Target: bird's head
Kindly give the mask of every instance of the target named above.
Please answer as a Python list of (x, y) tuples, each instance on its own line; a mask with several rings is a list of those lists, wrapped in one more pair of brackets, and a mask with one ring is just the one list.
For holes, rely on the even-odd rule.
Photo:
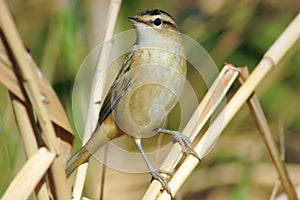
[(137, 43), (142, 45), (142, 43), (146, 44), (157, 43), (164, 43), (165, 40), (171, 40), (181, 43), (181, 38), (178, 27), (175, 22), (171, 15), (164, 11), (157, 9), (148, 9), (139, 13), (134, 17), (127, 18), (131, 22), (136, 30), (137, 34)]

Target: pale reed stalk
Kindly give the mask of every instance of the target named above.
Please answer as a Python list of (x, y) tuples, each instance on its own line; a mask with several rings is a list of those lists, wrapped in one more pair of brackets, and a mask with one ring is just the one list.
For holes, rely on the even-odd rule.
[[(107, 19), (107, 26), (104, 41), (107, 41), (112, 38), (114, 31), (116, 23), (117, 18), (122, 1), (120, 0), (111, 0)], [(77, 200), (81, 199), (83, 189), (87, 171), (88, 163), (85, 163), (79, 166), (77, 170), (76, 177), (73, 190), (73, 200)], [(94, 112), (99, 113), (94, 110), (94, 101), (93, 103), (94, 96), (90, 96), (90, 103), (87, 117), (85, 125), (83, 140), (83, 146), (86, 141), (90, 138), (96, 123), (94, 116)], [(105, 42), (106, 45), (104, 45), (100, 52), (99, 58), (96, 69), (96, 74), (93, 81), (92, 90), (94, 90), (97, 84), (98, 79), (97, 72), (101, 71), (100, 69), (107, 65), (110, 52), (111, 52), (111, 45), (107, 45)], [(95, 97), (96, 99), (100, 99), (104, 91), (98, 90)], [(101, 83), (104, 83), (105, 79), (104, 81)]]

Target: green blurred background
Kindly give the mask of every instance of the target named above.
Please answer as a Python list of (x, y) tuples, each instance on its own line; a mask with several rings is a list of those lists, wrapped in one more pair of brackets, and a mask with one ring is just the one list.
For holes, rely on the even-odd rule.
[[(115, 32), (121, 32), (132, 28), (126, 18), (134, 15), (138, 12), (147, 8), (158, 8), (169, 12), (175, 19), (182, 32), (196, 40), (206, 49), (220, 70), (224, 62), (230, 62), (237, 66), (248, 65), (251, 72), (265, 52), (295, 16), (299, 12), (300, 0), (267, 0), (263, 1), (253, 0), (240, 1), (236, 0), (184, 0), (165, 1), (157, 0), (149, 1), (123, 0)], [(29, 47), (37, 63), (57, 93), (62, 102), (72, 122), (71, 97), (74, 80), (81, 63), (85, 57), (95, 45), (103, 40), (109, 1), (101, 0), (70, 1), (62, 0), (53, 1), (37, 0), (10, 0), (8, 4), (24, 43)], [(269, 156), (258, 132), (254, 121), (246, 104), (238, 113), (223, 133), (213, 152), (202, 162), (188, 180), (178, 195), (178, 199), (267, 199), (270, 195), (277, 178)], [(257, 88), (258, 96), (270, 124), (275, 139), (279, 147), (279, 138), (284, 138), (285, 159), (291, 171), (291, 176), (295, 183), (300, 184), (300, 108), (300, 80), (300, 51), (299, 41)], [(2, 195), (17, 172), (25, 161), (24, 152), (9, 100), (6, 88), (0, 84), (0, 196)], [(139, 200), (146, 187), (142, 186), (139, 192), (136, 196)], [(80, 144), (80, 140), (76, 140), (76, 149)], [(85, 194), (93, 200), (93, 194)], [(232, 92), (238, 87), (234, 85)], [(131, 188), (132, 191), (140, 188)], [(114, 199), (111, 195), (109, 199)]]

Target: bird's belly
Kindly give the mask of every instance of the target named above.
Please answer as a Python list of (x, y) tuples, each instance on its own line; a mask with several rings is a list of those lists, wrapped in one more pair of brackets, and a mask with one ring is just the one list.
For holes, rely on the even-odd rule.
[(129, 101), (129, 112), (130, 116), (134, 123), (143, 127), (155, 121), (158, 123), (154, 123), (158, 126), (163, 124), (166, 117), (170, 111), (177, 101), (176, 96), (167, 88), (161, 85), (157, 84), (149, 84), (136, 89), (133, 93)]
[[(181, 75), (174, 71), (168, 71), (168, 69), (160, 69), (160, 74), (158, 77), (155, 69), (152, 69), (152, 72), (145, 73), (143, 68), (140, 66), (139, 73), (135, 72), (134, 75), (140, 78), (135, 79), (129, 89), (121, 99), (116, 107), (113, 111), (114, 118), (118, 126), (123, 132), (136, 137), (148, 137), (152, 136), (156, 133), (157, 129), (163, 126), (168, 114), (178, 101), (185, 79)], [(144, 76), (139, 75), (140, 72)]]

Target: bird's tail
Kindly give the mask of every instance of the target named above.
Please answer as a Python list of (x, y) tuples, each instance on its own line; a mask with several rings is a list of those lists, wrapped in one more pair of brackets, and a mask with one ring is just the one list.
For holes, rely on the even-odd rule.
[(85, 146), (83, 146), (80, 150), (69, 159), (66, 165), (65, 170), (68, 178), (74, 170), (82, 164), (88, 161), (91, 156), (90, 150), (89, 152)]

